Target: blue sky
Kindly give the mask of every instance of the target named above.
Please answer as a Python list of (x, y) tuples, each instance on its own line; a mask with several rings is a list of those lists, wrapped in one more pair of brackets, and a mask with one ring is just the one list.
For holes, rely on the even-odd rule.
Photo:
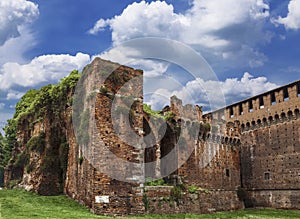
[[(148, 94), (145, 100), (157, 108), (167, 103), (167, 98), (171, 95), (176, 94), (186, 102), (207, 106), (208, 101), (205, 92), (212, 92), (213, 87), (220, 87), (228, 104), (232, 103), (273, 88), (300, 79), (300, 0), (171, 0), (164, 1), (94, 0), (53, 0), (49, 1), (39, 0), (0, 0), (0, 121), (1, 127), (13, 114), (15, 104), (26, 90), (36, 88), (49, 83), (54, 83), (74, 69), (80, 70), (96, 56), (122, 62), (122, 57), (113, 53), (109, 53), (107, 49), (120, 45), (126, 41), (142, 37), (152, 37), (165, 38), (181, 42), (200, 53), (212, 68), (218, 80), (205, 81), (202, 77), (192, 78), (179, 66), (161, 61), (147, 60), (137, 60), (133, 62), (133, 67), (142, 67), (145, 71), (145, 89)], [(204, 86), (201, 90), (197, 84), (199, 80)], [(152, 48), (145, 46), (144, 51)], [(171, 79), (177, 81), (172, 85)]]

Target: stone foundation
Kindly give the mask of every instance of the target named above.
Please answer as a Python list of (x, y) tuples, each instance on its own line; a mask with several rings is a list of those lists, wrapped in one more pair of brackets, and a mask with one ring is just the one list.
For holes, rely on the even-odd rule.
[(254, 207), (262, 207), (280, 209), (300, 209), (300, 191), (299, 189), (297, 190), (266, 190), (252, 191), (248, 191), (249, 196), (251, 203)]
[(243, 208), (243, 203), (239, 200), (237, 195), (237, 191), (213, 190), (203, 190), (192, 194), (187, 190), (183, 191), (180, 198), (174, 196), (171, 191), (173, 187), (161, 187), (155, 186), (153, 187), (145, 187), (144, 201), (147, 201), (147, 213), (154, 214), (173, 214), (194, 213), (199, 214), (208, 213), (212, 213), (220, 211), (229, 211), (241, 209)]

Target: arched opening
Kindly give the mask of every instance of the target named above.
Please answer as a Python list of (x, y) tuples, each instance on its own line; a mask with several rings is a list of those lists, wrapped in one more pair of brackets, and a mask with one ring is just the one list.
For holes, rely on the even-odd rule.
[[(169, 177), (171, 175), (177, 175), (178, 161), (178, 153), (182, 153), (179, 151), (175, 150), (175, 147), (177, 143), (181, 145), (178, 146), (178, 150), (183, 150), (186, 146), (185, 140), (184, 138), (180, 139), (179, 140), (175, 133), (172, 129), (167, 123), (166, 131), (160, 143), (161, 153), (160, 168), (161, 176), (168, 176), (168, 177), (164, 177), (165, 181), (169, 181), (170, 183), (174, 183), (171, 181), (177, 177)], [(180, 141), (181, 143), (178, 142)]]
[(261, 120), (259, 118), (257, 121), (257, 125), (260, 127), (262, 124), (261, 125)]
[(247, 122), (246, 125), (246, 130), (247, 132), (250, 128), (250, 122)]
[(295, 109), (294, 114), (296, 118), (299, 118), (300, 114), (299, 109)]
[(225, 138), (223, 136), (221, 139), (221, 143), (224, 144), (225, 142)]
[(245, 124), (241, 124), (241, 131), (243, 132), (245, 129)]
[(235, 145), (237, 141), (237, 139), (235, 138), (233, 138), (232, 143)]
[(289, 120), (293, 118), (293, 113), (290, 109), (287, 114), (287, 116)]
[(273, 117), (271, 116), (269, 116), (268, 119), (269, 124), (272, 124), (273, 122)]
[(283, 111), (281, 114), (281, 119), (282, 121), (286, 121), (287, 118), (285, 113)]
[(263, 118), (262, 122), (263, 120), (262, 124), (263, 126), (267, 125), (267, 120), (268, 119), (264, 118)]
[(279, 115), (277, 113), (274, 118), (276, 124), (277, 123), (280, 121)]

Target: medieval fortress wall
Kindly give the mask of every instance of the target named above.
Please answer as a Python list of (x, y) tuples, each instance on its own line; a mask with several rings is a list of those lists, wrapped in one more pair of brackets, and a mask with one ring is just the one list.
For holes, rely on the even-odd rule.
[[(87, 146), (81, 146), (76, 143), (74, 135), (70, 139), (69, 163), (65, 188), (66, 194), (91, 208), (93, 212), (106, 215), (132, 215), (148, 213), (183, 213), (187, 212), (202, 213), (239, 209), (243, 207), (242, 201), (238, 199), (237, 190), (240, 186), (239, 136), (235, 142), (217, 141), (228, 136), (220, 131), (213, 139), (210, 135), (210, 121), (203, 116), (201, 107), (189, 105), (183, 106), (181, 100), (174, 96), (170, 101), (170, 106), (163, 109), (163, 114), (171, 114), (172, 116), (166, 123), (166, 131), (161, 133), (155, 129), (160, 128), (159, 124), (160, 118), (151, 119), (151, 115), (147, 115), (143, 110), (142, 80), (135, 82), (134, 86), (130, 86), (120, 95), (120, 89), (126, 82), (143, 75), (141, 71), (122, 66), (114, 67), (114, 73), (106, 79), (104, 83), (97, 79), (99, 73), (106, 71), (113, 64), (96, 60), (85, 70), (88, 75), (83, 83), (87, 94), (95, 89), (94, 85), (105, 87), (105, 92), (97, 91), (94, 103), (89, 102), (85, 105), (94, 107), (91, 111), (96, 113), (91, 115), (89, 133), (93, 133)], [(179, 194), (174, 194), (174, 187), (145, 186), (144, 181), (148, 179), (162, 177), (172, 185), (181, 184), (185, 187)], [(135, 143), (126, 141), (124, 137), (131, 130), (135, 130), (135, 135), (146, 138), (140, 147), (132, 147)], [(114, 123), (113, 104), (117, 98), (117, 114), (122, 115), (117, 120), (119, 126), (117, 131)], [(133, 95), (135, 100), (131, 107), (125, 104)], [(192, 186), (198, 189), (193, 194), (187, 191)], [(196, 138), (190, 133), (194, 128), (197, 132)], [(153, 134), (152, 138), (146, 137), (149, 133)], [(128, 113), (125, 108), (131, 108)], [(197, 130), (195, 124), (200, 125)], [(77, 161), (82, 157), (82, 162)]]
[[(138, 150), (123, 143), (118, 136), (113, 134), (110, 112), (106, 112), (111, 106), (106, 94), (98, 94), (96, 100), (97, 130), (100, 130), (101, 139), (105, 139), (104, 147), (108, 147), (115, 154), (131, 162), (145, 162), (145, 166), (142, 171), (133, 170), (128, 174), (147, 178), (152, 176), (159, 177), (169, 173), (165, 179), (171, 183), (183, 184), (187, 188), (193, 186), (199, 189), (194, 195), (185, 191), (177, 201), (172, 204), (172, 187), (148, 187), (143, 184), (119, 181), (101, 173), (101, 169), (95, 169), (91, 175), (93, 191), (88, 204), (97, 213), (112, 215), (141, 214), (146, 212), (157, 213), (177, 213), (190, 212), (203, 213), (226, 210), (231, 210), (254, 206), (261, 207), (290, 208), (300, 208), (299, 202), (300, 198), (299, 181), (300, 168), (298, 156), (300, 144), (300, 127), (299, 120), (300, 94), (299, 81), (293, 83), (226, 107), (214, 112), (202, 116), (202, 107), (189, 105), (183, 106), (180, 99), (172, 97), (170, 101), (170, 106), (163, 109), (164, 113), (171, 112), (175, 116), (168, 123), (165, 135), (160, 139), (156, 136), (152, 147)], [(144, 130), (144, 134), (154, 129), (150, 117), (143, 112), (140, 105), (136, 105), (136, 117), (139, 122), (134, 122), (133, 129)], [(197, 139), (192, 138), (189, 133), (195, 121), (200, 123), (199, 135)], [(102, 150), (103, 145), (95, 144), (95, 159)], [(172, 170), (170, 161), (162, 159), (169, 155), (175, 162), (176, 168)], [(133, 78), (142, 73), (128, 68), (131, 73), (129, 78)], [(108, 156), (107, 163), (103, 162), (95, 166), (120, 165), (120, 164), (110, 163)], [(175, 147), (183, 139), (187, 147)], [(240, 190), (245, 193), (244, 197), (238, 197)], [(79, 193), (87, 187), (84, 183), (80, 189)], [(205, 124), (210, 124), (209, 130), (205, 130)], [(118, 174), (126, 174), (125, 169)], [(137, 87), (143, 87), (141, 82)], [(116, 171), (123, 168), (117, 167)], [(190, 150), (190, 154), (184, 155)], [(178, 129), (182, 130), (180, 135)]]
[(239, 128), (241, 143), (240, 149), (241, 169), (241, 186), (249, 191), (250, 198), (246, 204), (250, 206), (300, 209), (300, 153), (300, 116), (299, 112), (300, 106), (300, 80), (276, 89), (229, 106), (226, 109), (226, 118), (232, 129)]
[[(204, 115), (200, 106), (183, 105), (181, 100), (174, 96), (170, 99), (170, 105), (163, 109), (160, 116), (155, 118), (143, 111), (143, 72), (97, 58), (85, 68), (79, 86), (81, 100), (73, 104), (73, 115), (70, 107), (65, 109), (59, 129), (61, 134), (65, 135), (69, 145), (68, 162), (65, 182), (60, 182), (64, 187), (65, 194), (90, 208), (94, 213), (114, 216), (135, 215), (149, 213), (207, 213), (240, 209), (247, 207), (271, 207), (275, 208), (300, 209), (300, 112), (300, 81), (295, 82)], [(26, 173), (24, 167), (17, 170), (22, 179), (21, 185), (38, 193), (42, 188), (43, 194), (56, 194), (59, 190), (59, 179), (51, 191), (46, 189), (55, 181), (51, 178), (37, 177), (41, 166), (33, 165), (34, 172)], [(50, 121), (48, 125), (40, 122), (31, 129), (19, 129), (18, 136), (23, 146), (16, 148), (15, 155), (25, 150), (28, 139), (42, 131), (46, 133), (46, 140), (54, 137), (56, 125), (51, 133), (45, 127), (51, 126)], [(156, 179), (161, 177), (172, 186), (146, 186), (145, 179), (151, 178)], [(5, 175), (6, 186), (15, 179), (16, 171), (12, 168), (7, 168)], [(41, 161), (47, 155), (34, 153), (30, 158), (30, 162), (38, 155)], [(76, 122), (76, 106), (81, 113)], [(49, 141), (48, 148), (53, 147)]]

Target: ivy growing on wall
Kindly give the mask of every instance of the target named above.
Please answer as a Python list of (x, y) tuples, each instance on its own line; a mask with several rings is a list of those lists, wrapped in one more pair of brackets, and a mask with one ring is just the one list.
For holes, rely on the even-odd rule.
[[(32, 130), (35, 123), (40, 122), (46, 118), (52, 120), (61, 121), (61, 113), (74, 101), (69, 101), (72, 99), (71, 95), (74, 91), (77, 83), (82, 74), (75, 70), (70, 73), (70, 75), (64, 78), (57, 85), (48, 85), (43, 87), (39, 90), (28, 90), (26, 93), (16, 105), (15, 113), (12, 119), (8, 120), (4, 129), (5, 133), (4, 138), (0, 133), (0, 170), (5, 167), (9, 165), (13, 168), (21, 170), (16, 174), (21, 176), (21, 174), (26, 166), (27, 173), (31, 171), (32, 167), (29, 163), (30, 154), (31, 150), (40, 153), (46, 153), (46, 135), (42, 132), (36, 136), (31, 137), (27, 142), (24, 142), (27, 148), (13, 158), (12, 155), (13, 148), (18, 148), (21, 142), (17, 142), (17, 138), (16, 135), (17, 131), (25, 126), (30, 130)], [(46, 164), (52, 165), (54, 162), (50, 162), (53, 157), (50, 156), (46, 158), (44, 163), (43, 161), (44, 168), (47, 169)], [(66, 156), (66, 145), (63, 146), (59, 153), (65, 158)], [(60, 163), (62, 169), (66, 169), (66, 161), (62, 159), (57, 163)], [(1, 170), (0, 172), (0, 184), (1, 182)], [(58, 145), (60, 144), (61, 140), (59, 140)]]

